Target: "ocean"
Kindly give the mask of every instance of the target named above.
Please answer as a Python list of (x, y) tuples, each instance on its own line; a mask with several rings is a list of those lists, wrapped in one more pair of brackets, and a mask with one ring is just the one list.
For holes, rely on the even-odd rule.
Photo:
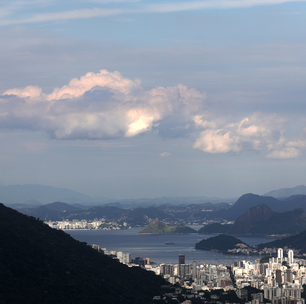
[[(114, 230), (110, 231), (104, 230), (64, 230), (77, 240), (85, 242), (89, 245), (95, 244), (108, 249), (106, 250), (113, 250), (127, 252), (131, 254), (132, 258), (140, 257), (145, 258), (150, 258), (150, 260), (158, 264), (164, 263), (169, 264), (178, 264), (178, 254), (185, 254), (185, 264), (191, 263), (195, 260), (199, 264), (220, 264), (227, 265), (238, 260), (247, 260), (252, 261), (258, 258), (258, 256), (225, 255), (220, 253), (198, 250), (194, 249), (195, 244), (201, 240), (206, 239), (215, 235), (184, 234), (180, 235), (137, 235), (141, 228), (135, 228), (126, 230)], [(239, 239), (252, 246), (270, 241), (264, 237), (239, 237)], [(175, 245), (168, 245), (165, 243), (172, 243)]]

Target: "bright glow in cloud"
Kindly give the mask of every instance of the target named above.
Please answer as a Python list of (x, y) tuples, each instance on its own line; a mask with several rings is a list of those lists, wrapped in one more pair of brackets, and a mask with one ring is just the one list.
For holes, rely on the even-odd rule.
[(162, 119), (176, 112), (188, 117), (201, 109), (206, 95), (193, 89), (189, 89), (181, 84), (174, 87), (159, 87), (146, 91), (142, 88), (138, 79), (134, 81), (124, 77), (118, 72), (110, 72), (102, 70), (98, 73), (88, 73), (79, 79), (73, 79), (66, 85), (61, 88), (55, 88), (51, 94), (44, 94), (40, 88), (33, 86), (11, 89), (4, 92), (3, 96), (11, 95), (11, 98), (3, 98), (0, 108), (0, 123), (3, 127), (37, 129), (45, 131), (55, 138), (62, 139), (100, 139), (120, 137), (132, 137), (151, 130)]

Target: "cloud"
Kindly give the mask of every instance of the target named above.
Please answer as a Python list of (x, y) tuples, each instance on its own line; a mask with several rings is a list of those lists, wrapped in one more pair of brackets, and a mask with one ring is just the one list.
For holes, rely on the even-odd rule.
[(162, 152), (164, 153), (160, 153), (159, 156), (162, 157), (169, 157), (171, 154), (168, 152)]
[[(101, 70), (97, 73), (88, 73), (78, 79), (74, 78), (68, 84), (61, 87), (54, 88), (50, 94), (45, 94), (40, 87), (36, 86), (8, 89), (0, 97), (0, 129), (16, 129), (44, 131), (54, 139), (85, 140), (120, 138), (129, 138), (150, 132), (154, 129), (155, 134), (167, 138), (183, 137), (191, 139), (196, 138), (192, 147), (209, 154), (232, 153), (237, 154), (247, 151), (255, 151), (262, 154), (271, 159), (286, 159), (299, 157), (306, 148), (306, 139), (302, 138), (290, 139), (285, 137), (289, 122), (288, 118), (275, 114), (264, 114), (260, 112), (256, 112), (236, 122), (229, 121), (227, 114), (217, 114), (205, 103), (206, 94), (180, 84), (170, 87), (156, 87), (147, 91), (142, 87), (140, 79), (130, 80), (117, 71)], [(168, 151), (158, 154), (162, 157), (170, 156)]]
[[(38, 14), (23, 18), (8, 18), (0, 20), (0, 26), (12, 25), (42, 22), (46, 22), (62, 20), (84, 19), (98, 17), (105, 17), (117, 15), (163, 13), (168, 13), (199, 10), (206, 9), (222, 9), (245, 8), (266, 5), (274, 5), (293, 2), (305, 2), (306, 0), (218, 0), (208, 0), (206, 1), (196, 1), (176, 3), (163, 3), (143, 5), (136, 8), (134, 4), (132, 8), (97, 8), (99, 7), (75, 9), (60, 12), (44, 13), (38, 13)], [(13, 13), (14, 11), (18, 11), (18, 6), (11, 5), (9, 8), (4, 6), (0, 9)], [(115, 3), (137, 3), (137, 1), (101, 1), (100, 4)], [(5, 16), (10, 14), (7, 12), (3, 15)], [(99, 2), (94, 1), (97, 5)]]
[(17, 96), (21, 98), (26, 98), (28, 97), (32, 99), (37, 98), (41, 95), (42, 91), (43, 90), (39, 87), (35, 86), (28, 86), (24, 88), (16, 88), (5, 91), (3, 95), (13, 95)]
[(133, 137), (156, 128), (161, 120), (176, 113), (189, 119), (202, 108), (206, 95), (194, 89), (190, 89), (181, 84), (173, 87), (157, 87), (150, 90), (144, 90), (141, 86), (139, 79), (133, 80), (124, 77), (118, 72), (110, 72), (102, 70), (98, 73), (88, 73), (79, 79), (73, 79), (66, 85), (60, 88), (56, 88), (49, 94), (45, 94), (38, 86), (28, 86), (24, 88), (17, 88), (6, 90), (0, 99), (0, 125), (4, 128), (20, 128), (34, 130), (45, 130), (51, 137), (59, 139), (101, 139), (123, 137)]
[(275, 150), (268, 154), (267, 157), (267, 158), (276, 159), (285, 159), (296, 158), (300, 156), (301, 152), (299, 149), (295, 148), (285, 147), (284, 149), (280, 150)]
[(202, 116), (198, 115), (194, 117), (194, 121), (197, 127), (205, 129), (196, 140), (193, 146), (194, 149), (198, 149), (204, 152), (213, 154), (220, 153), (237, 153), (248, 150), (269, 153), (265, 156), (269, 158), (282, 159), (295, 158), (301, 155), (302, 150), (306, 148), (306, 142), (302, 140), (296, 141), (290, 141), (284, 137), (288, 120), (276, 114), (265, 114), (257, 112), (250, 116), (243, 118), (239, 123), (228, 123), (219, 127), (220, 122), (216, 121), (212, 121), (205, 119), (205, 115)]

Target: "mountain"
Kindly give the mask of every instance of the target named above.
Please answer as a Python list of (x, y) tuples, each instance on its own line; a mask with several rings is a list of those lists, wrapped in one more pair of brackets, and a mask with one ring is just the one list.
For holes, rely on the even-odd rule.
[(129, 210), (127, 210), (122, 218), (127, 222), (129, 223), (133, 223), (133, 225), (143, 226), (147, 225), (150, 220), (156, 218), (158, 218), (162, 220), (166, 219), (170, 219), (173, 220), (174, 218), (170, 216), (162, 210), (156, 207), (149, 207), (145, 208), (137, 208)]
[(233, 225), (229, 229), (226, 233), (228, 234), (243, 235), (247, 234), (254, 235), (281, 234), (295, 234), (300, 232), (306, 229), (306, 213), (301, 209), (296, 209), (291, 211), (281, 212), (275, 212), (270, 208), (262, 204), (251, 208), (238, 218)]
[(126, 208), (131, 208), (155, 206), (169, 206), (173, 205), (178, 206), (184, 206), (192, 204), (197, 204), (195, 205), (209, 203), (213, 205), (222, 203), (224, 204), (231, 203), (237, 199), (233, 198), (219, 198), (215, 197), (195, 196), (187, 197), (164, 197), (150, 198), (130, 199), (126, 199), (116, 200)]
[(78, 208), (73, 206), (66, 203), (60, 202), (55, 202), (53, 203), (52, 203), (44, 205), (45, 207), (49, 209), (53, 209), (62, 211), (66, 212), (67, 211), (71, 211), (78, 210)]
[(250, 193), (242, 195), (238, 200), (237, 200), (233, 206), (228, 208), (229, 209), (223, 209), (215, 213), (216, 217), (219, 217), (230, 220), (234, 220), (236, 219), (250, 208), (255, 206), (258, 205), (263, 204), (269, 207), (273, 210), (277, 209), (280, 203), (280, 201), (272, 197), (267, 197), (254, 194)]
[(235, 221), (235, 223), (230, 227), (226, 233), (231, 234), (249, 234), (251, 229), (259, 222), (261, 222), (260, 223), (269, 221), (273, 214), (274, 213), (272, 209), (267, 206), (263, 204), (260, 204), (249, 209)]
[(281, 200), (280, 210), (278, 210), (278, 211), (293, 210), (298, 208), (302, 208), (305, 212), (306, 210), (306, 195), (302, 195), (300, 194), (298, 195), (293, 195)]
[(306, 195), (306, 186), (302, 185), (297, 186), (292, 188), (283, 188), (276, 190), (271, 191), (265, 194), (263, 195), (277, 198), (283, 198), (288, 197), (294, 195), (300, 195), (298, 194)]
[(248, 248), (249, 246), (242, 241), (232, 236), (231, 236), (223, 234), (221, 235), (202, 240), (195, 245), (195, 249), (199, 250), (218, 251), (226, 251), (230, 249), (241, 248)]
[(6, 205), (21, 208), (20, 204), (27, 205), (24, 207), (30, 207), (48, 204), (57, 201), (74, 204), (80, 204), (93, 206), (96, 205), (103, 205), (110, 204), (117, 207), (129, 209), (141, 207), (168, 205), (181, 205), (209, 203), (215, 204), (227, 202), (232, 202), (236, 199), (200, 196), (172, 197), (145, 198), (129, 199), (124, 199), (108, 198), (101, 196), (92, 197), (79, 192), (64, 188), (60, 188), (35, 184), (27, 184), (23, 185), (18, 185), (0, 186), (0, 201)]
[(0, 201), (7, 205), (17, 204), (21, 204), (25, 203), (30, 200), (34, 200), (42, 204), (46, 204), (51, 203), (55, 201), (60, 201), (68, 203), (70, 202), (77, 203), (84, 203), (93, 202), (93, 199), (89, 196), (78, 192), (63, 188), (63, 189), (35, 184), (28, 184), (24, 185), (18, 185), (0, 186)]
[(115, 220), (119, 222), (126, 222), (133, 226), (146, 226), (152, 218), (169, 219), (174, 220), (172, 216), (167, 214), (162, 210), (155, 207), (141, 208), (137, 208), (128, 210), (119, 208), (114, 206), (104, 205), (106, 206), (98, 206), (87, 209), (81, 209), (65, 203), (57, 202), (33, 208), (18, 209), (20, 212), (46, 221), (60, 221), (64, 219), (73, 220), (73, 219), (80, 220), (92, 220), (96, 218), (99, 219), (104, 218), (108, 220)]
[(302, 209), (306, 212), (306, 195), (294, 195), (281, 200), (270, 196), (262, 196), (250, 193), (242, 195), (231, 207), (221, 209), (211, 214), (212, 216), (217, 217), (223, 218), (229, 220), (235, 220), (250, 208), (263, 204), (267, 206), (273, 210), (279, 212), (292, 211), (296, 209)]
[(145, 228), (138, 232), (138, 234), (182, 234), (193, 233), (197, 233), (197, 231), (189, 227), (185, 226), (173, 226), (167, 225), (161, 222), (160, 222), (158, 218), (152, 220)]
[(81, 303), (136, 304), (151, 303), (153, 296), (161, 294), (161, 286), (166, 283), (162, 278), (149, 271), (144, 270), (139, 267), (128, 267), (109, 257), (100, 253), (84, 243), (75, 240), (70, 236), (62, 231), (53, 229), (32, 217), (24, 215), (0, 203), (0, 251), (1, 255), (0, 264), (0, 303), (42, 303), (49, 304), (53, 303), (66, 304)]
[(306, 253), (306, 230), (304, 231), (303, 231), (298, 234), (284, 238), (266, 243), (262, 244), (260, 244), (257, 246), (259, 249), (268, 248), (283, 248), (286, 246), (289, 248), (293, 248), (298, 249), (300, 250), (300, 254), (305, 253)]

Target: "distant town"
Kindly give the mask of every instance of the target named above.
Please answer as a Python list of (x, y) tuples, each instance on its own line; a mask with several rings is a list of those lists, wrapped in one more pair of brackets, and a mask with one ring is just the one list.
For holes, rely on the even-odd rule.
[[(266, 302), (270, 302), (274, 304), (282, 303), (299, 304), (305, 304), (305, 299), (301, 297), (304, 290), (302, 286), (306, 284), (306, 260), (302, 259), (298, 259), (294, 257), (294, 250), (286, 248), (264, 248), (261, 253), (272, 255), (277, 254), (277, 257), (268, 257), (266, 263), (263, 259), (237, 261), (230, 265), (219, 265), (199, 264), (195, 261), (190, 264), (185, 264), (185, 255), (178, 255), (178, 264), (162, 264), (158, 265), (150, 261), (150, 258), (140, 258), (132, 259), (131, 254), (118, 251), (107, 250), (106, 248), (101, 248), (97, 245), (92, 245), (92, 247), (102, 253), (109, 255), (130, 267), (134, 266), (138, 266), (162, 276), (169, 282), (176, 286), (175, 292), (165, 294), (163, 300), (160, 295), (153, 298), (156, 301), (171, 299), (177, 303), (189, 303), (184, 300), (197, 299), (205, 302), (206, 298), (205, 292), (209, 292), (217, 304), (219, 298), (228, 294), (235, 292), (238, 297), (247, 304), (258, 304)], [(222, 290), (222, 296), (217, 292)]]
[(90, 221), (84, 220), (78, 221), (80, 220), (76, 220), (68, 221), (70, 220), (60, 221), (46, 221), (44, 222), (52, 228), (61, 230), (72, 229), (96, 230), (113, 230), (128, 229), (133, 228), (126, 223), (127, 222), (119, 223), (115, 221), (108, 221), (102, 218), (102, 219)]
[[(113, 220), (114, 221), (108, 221), (107, 219), (101, 218), (102, 219), (88, 220), (79, 220), (75, 219), (71, 220), (55, 221), (45, 221), (44, 223), (48, 225), (52, 228), (60, 230), (71, 230), (76, 229), (76, 230), (80, 229), (87, 230), (117, 230), (124, 229), (139, 228), (139, 225), (132, 225), (125, 222), (121, 222)], [(219, 223), (223, 225), (228, 225), (233, 223), (233, 221), (219, 220), (209, 220), (199, 223), (187, 223), (191, 226), (208, 225), (214, 223)], [(162, 221), (166, 223), (170, 224), (172, 222)], [(152, 219), (148, 218), (148, 222)]]

